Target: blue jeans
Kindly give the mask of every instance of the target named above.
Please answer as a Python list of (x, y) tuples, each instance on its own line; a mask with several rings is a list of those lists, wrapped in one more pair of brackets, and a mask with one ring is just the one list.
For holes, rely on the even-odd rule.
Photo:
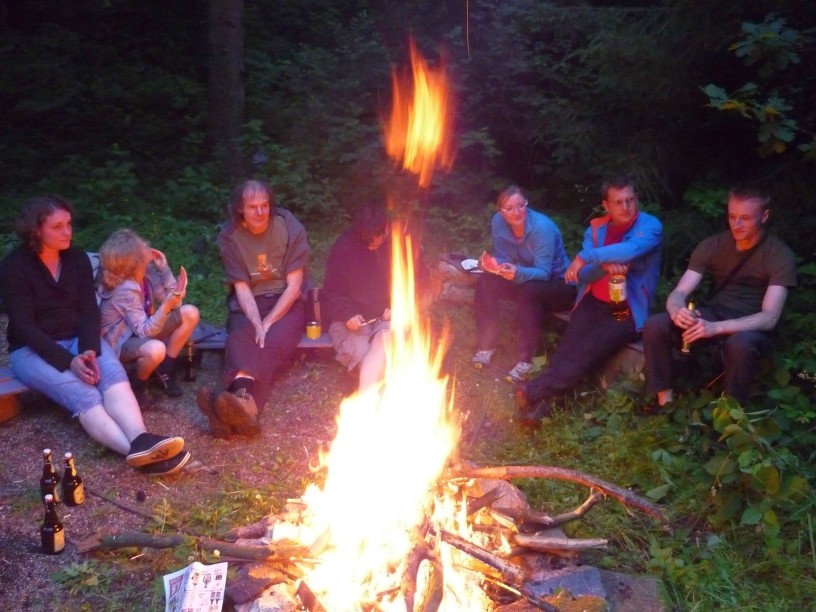
[[(112, 348), (103, 339), (101, 343), (102, 351), (97, 357), (100, 373), (100, 381), (96, 386), (80, 381), (71, 370), (60, 371), (49, 364), (27, 346), (12, 352), (9, 357), (11, 367), (18, 379), (32, 389), (38, 391), (66, 409), (75, 417), (94, 407), (103, 405), (102, 394), (115, 384), (128, 381), (127, 374)], [(79, 354), (77, 338), (55, 341), (74, 354)]]
[(570, 391), (581, 379), (584, 375), (602, 364), (628, 343), (638, 339), (632, 316), (619, 322), (613, 318), (609, 304), (596, 298), (591, 294), (587, 294), (581, 300), (572, 313), (564, 334), (546, 370), (539, 376), (528, 383), (525, 388), (528, 398), (532, 401), (552, 398)]
[(517, 361), (531, 362), (539, 339), (545, 311), (557, 312), (572, 309), (576, 295), (576, 286), (564, 284), (563, 279), (555, 278), (548, 281), (533, 281), (517, 284), (495, 275), (486, 273), (478, 278), (475, 291), (475, 315), (477, 330), (477, 350), (495, 349), (498, 337), (499, 300), (509, 300), (516, 303), (515, 319), (517, 336)]

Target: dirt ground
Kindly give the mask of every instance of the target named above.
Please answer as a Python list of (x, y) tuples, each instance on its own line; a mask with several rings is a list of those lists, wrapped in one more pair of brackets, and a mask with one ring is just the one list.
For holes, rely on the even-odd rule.
[[(157, 433), (182, 435), (193, 454), (191, 465), (179, 474), (160, 479), (149, 478), (128, 467), (121, 457), (96, 445), (64, 411), (47, 401), (26, 401), (22, 414), (0, 426), (0, 609), (47, 610), (64, 609), (69, 587), (54, 580), (54, 575), (88, 560), (89, 555), (77, 552), (76, 543), (95, 534), (144, 530), (152, 521), (148, 516), (166, 500), (171, 508), (202, 506), (211, 494), (243, 487), (263, 487), (274, 481), (282, 498), (299, 496), (319, 448), (333, 439), (337, 410), (344, 395), (352, 391), (356, 383), (334, 360), (332, 350), (299, 350), (291, 366), (280, 377), (271, 400), (261, 418), (263, 433), (255, 439), (217, 440), (208, 435), (206, 419), (196, 407), (195, 392), (201, 385), (219, 385), (221, 372), (221, 353), (205, 353), (195, 382), (182, 382), (186, 394), (177, 400), (162, 396), (143, 414), (149, 430)], [(39, 528), (42, 518), (39, 490), (43, 448), (51, 448), (59, 461), (67, 450), (73, 452), (88, 492), (85, 504), (75, 508), (60, 507), (60, 515), (66, 528), (67, 546), (63, 555), (49, 556), (40, 553)], [(456, 381), (455, 403), (466, 407), (461, 448), (466, 456), (475, 438), (501, 437), (512, 414), (511, 387), (499, 379), (503, 370), (497, 369), (479, 378)], [(159, 577), (150, 562), (152, 551), (129, 561), (128, 578), (117, 582), (116, 589), (132, 589), (134, 609), (145, 609), (138, 601), (163, 601), (163, 596), (146, 597), (144, 590), (154, 589)], [(445, 359), (444, 369), (451, 374), (468, 366), (472, 348), (469, 333), (461, 333)], [(499, 397), (507, 415), (487, 415), (483, 409), (488, 395)], [(188, 565), (182, 559), (171, 571)], [(100, 609), (86, 604), (81, 609)], [(6, 348), (0, 347), (3, 360)]]

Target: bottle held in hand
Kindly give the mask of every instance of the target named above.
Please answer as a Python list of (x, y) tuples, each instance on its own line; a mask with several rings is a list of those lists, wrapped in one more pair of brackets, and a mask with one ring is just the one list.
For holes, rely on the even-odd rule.
[(77, 506), (83, 503), (85, 499), (84, 485), (81, 477), (78, 475), (72, 453), (68, 452), (65, 455), (65, 471), (62, 483), (63, 497), (64, 503), (68, 506)]
[(631, 316), (631, 312), (629, 306), (627, 298), (626, 276), (622, 274), (614, 274), (609, 276), (609, 285), (610, 305), (612, 313), (614, 319), (620, 321), (624, 320)]
[[(691, 343), (683, 338), (680, 350), (681, 354), (688, 356), (691, 352)], [(694, 314), (694, 304), (692, 300), (688, 304), (688, 310)]]
[(58, 516), (56, 509), (56, 504), (54, 498), (50, 493), (44, 496), (45, 513), (40, 531), (42, 552), (51, 555), (61, 554), (65, 548), (65, 534), (63, 525)]
[(54, 504), (59, 504), (61, 500), (59, 489), (60, 477), (53, 464), (51, 450), (47, 448), (42, 451), (44, 459), (42, 476), (40, 482), (41, 497), (48, 495), (52, 495)]

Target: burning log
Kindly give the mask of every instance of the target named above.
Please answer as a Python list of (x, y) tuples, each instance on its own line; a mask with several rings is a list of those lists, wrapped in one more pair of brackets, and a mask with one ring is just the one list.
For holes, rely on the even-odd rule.
[(548, 514), (527, 509), (511, 508), (501, 508), (500, 512), (518, 522), (525, 523), (532, 523), (543, 526), (548, 528), (557, 527), (572, 521), (583, 517), (596, 505), (605, 499), (605, 495), (597, 491), (593, 491), (585, 502), (573, 511), (554, 516)]
[(523, 478), (544, 478), (574, 482), (600, 491), (604, 494), (615, 499), (627, 507), (632, 507), (659, 520), (666, 524), (668, 520), (659, 507), (634, 493), (598, 478), (575, 470), (550, 466), (517, 466), (477, 467), (459, 466), (449, 470), (445, 477), (450, 479), (461, 478), (480, 478), (509, 480)]

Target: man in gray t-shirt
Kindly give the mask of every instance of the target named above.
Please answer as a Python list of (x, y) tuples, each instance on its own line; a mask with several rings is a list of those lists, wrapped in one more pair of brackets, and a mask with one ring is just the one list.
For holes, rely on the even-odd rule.
[[(646, 390), (657, 394), (657, 411), (673, 399), (672, 380), (672, 351), (682, 343), (692, 344), (701, 341), (721, 341), (724, 366), (724, 391), (744, 404), (761, 358), (771, 353), (773, 346), (769, 334), (775, 327), (781, 315), (789, 288), (796, 286), (796, 267), (794, 254), (781, 240), (767, 231), (765, 225), (769, 217), (770, 196), (754, 188), (734, 188), (728, 194), (728, 219), (730, 231), (718, 234), (701, 242), (692, 253), (688, 268), (667, 298), (666, 312), (651, 316), (644, 325), (643, 336), (646, 365)], [(707, 274), (711, 275), (715, 291), (708, 303), (698, 308), (688, 309), (688, 298)]]

